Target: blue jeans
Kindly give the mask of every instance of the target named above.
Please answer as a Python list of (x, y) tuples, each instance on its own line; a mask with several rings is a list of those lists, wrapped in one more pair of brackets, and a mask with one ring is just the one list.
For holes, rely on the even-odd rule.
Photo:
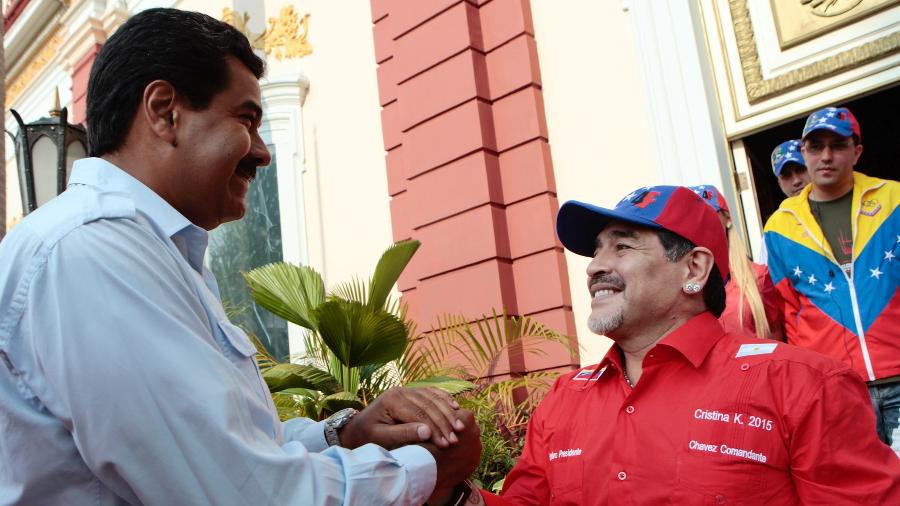
[(876, 419), (876, 430), (879, 438), (893, 449), (900, 458), (900, 381), (890, 383), (868, 386), (868, 391), (874, 408)]

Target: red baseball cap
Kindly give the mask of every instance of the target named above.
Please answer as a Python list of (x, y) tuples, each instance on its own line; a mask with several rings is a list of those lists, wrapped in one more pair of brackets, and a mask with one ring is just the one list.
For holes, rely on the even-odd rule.
[(568, 201), (561, 206), (557, 216), (557, 233), (563, 245), (573, 253), (592, 258), (595, 252), (597, 236), (613, 219), (651, 228), (668, 230), (699, 246), (706, 247), (712, 252), (715, 264), (724, 280), (729, 274), (727, 237), (716, 212), (703, 198), (688, 187), (678, 186), (655, 186), (639, 188), (627, 195), (612, 210), (577, 201)]

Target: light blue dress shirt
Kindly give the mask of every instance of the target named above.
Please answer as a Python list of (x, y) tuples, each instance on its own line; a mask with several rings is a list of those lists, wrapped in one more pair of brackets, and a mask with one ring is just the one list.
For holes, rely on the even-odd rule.
[(352, 451), (326, 445), (322, 423), (300, 418), (281, 424), (254, 360), (254, 347), (242, 330), (228, 322), (221, 305), (214, 277), (202, 264), (208, 236), (138, 180), (100, 158), (76, 161), (67, 191), (25, 218), (0, 244), (0, 504), (109, 505), (129, 504), (178, 505), (422, 504), (432, 492), (436, 477), (435, 461), (428, 451), (416, 445), (388, 451), (371, 444)]

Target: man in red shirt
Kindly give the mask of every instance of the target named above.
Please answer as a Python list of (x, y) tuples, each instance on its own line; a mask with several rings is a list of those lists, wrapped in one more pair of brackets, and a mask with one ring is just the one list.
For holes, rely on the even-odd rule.
[(501, 496), (471, 494), (469, 503), (525, 505), (654, 504), (900, 504), (900, 459), (872, 433), (874, 418), (863, 381), (849, 367), (817, 353), (781, 343), (726, 332), (717, 319), (725, 304), (723, 282), (728, 273), (727, 240), (715, 212), (696, 194), (685, 187), (660, 186), (635, 190), (611, 210), (573, 201), (561, 206), (556, 229), (565, 248), (592, 259), (587, 269), (592, 311), (588, 323), (593, 332), (608, 336), (616, 342), (599, 364), (561, 376), (530, 419), (523, 454), (506, 480)]

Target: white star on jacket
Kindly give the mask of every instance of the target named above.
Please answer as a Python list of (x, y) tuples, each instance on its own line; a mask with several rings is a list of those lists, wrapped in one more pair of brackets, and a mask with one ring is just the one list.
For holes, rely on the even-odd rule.
[(814, 275), (815, 274), (811, 274), (807, 279), (810, 284), (815, 285), (817, 281), (817, 280)]
[(835, 289), (832, 282), (828, 282), (824, 287), (824, 289), (825, 293), (829, 293)]
[(876, 267), (875, 269), (869, 269), (871, 273), (870, 277), (873, 277), (877, 279), (880, 279), (880, 275), (884, 273), (881, 271)]
[(890, 250), (886, 250), (885, 253), (884, 260), (891, 262), (895, 257), (891, 251)]
[(799, 277), (797, 278), (801, 277), (801, 276), (803, 272), (800, 268), (799, 266), (795, 266), (794, 272), (793, 272), (795, 276)]

